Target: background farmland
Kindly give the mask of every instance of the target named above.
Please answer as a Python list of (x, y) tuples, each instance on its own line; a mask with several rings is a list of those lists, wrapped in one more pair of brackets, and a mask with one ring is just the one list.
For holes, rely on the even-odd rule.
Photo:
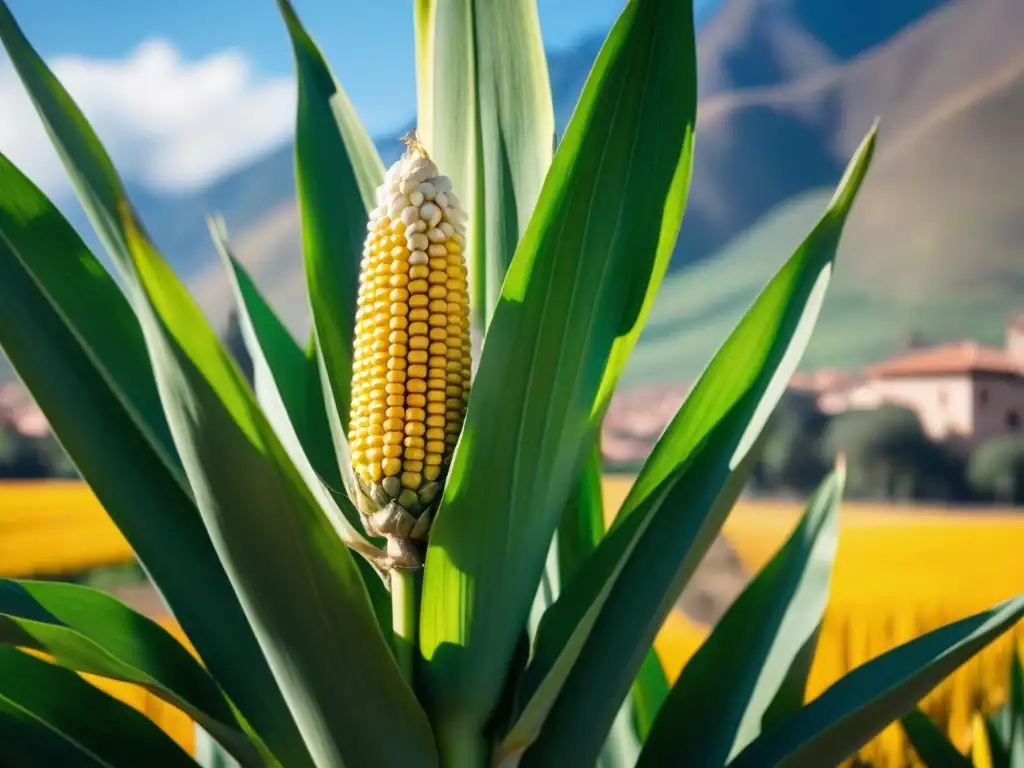
[[(958, 620), (1024, 591), (1024, 569), (1020, 557), (1020, 543), (1024, 538), (1024, 517), (1000, 508), (954, 512), (941, 508), (903, 508), (851, 503), (844, 506), (829, 607), (815, 656), (807, 697), (814, 698), (843, 674), (896, 645), (943, 624)], [(181, 636), (156, 594), (147, 586), (138, 569), (130, 565), (131, 550), (87, 488), (76, 482), (0, 484), (0, 576), (76, 579), (110, 591)], [(791, 532), (801, 511), (797, 503), (741, 501), (657, 638), (656, 648), (669, 677), (676, 675), (753, 573), (762, 568)], [(1014, 648), (1024, 655), (1024, 626), (1020, 626), (956, 672), (924, 701), (922, 706), (964, 751), (970, 747), (972, 714), (991, 711), (1006, 702), (1007, 666)], [(193, 744), (192, 725), (185, 715), (138, 688), (94, 680), (152, 717), (187, 747)], [(900, 728), (893, 724), (862, 750), (859, 756), (878, 768), (913, 765), (916, 758)], [(612, 477), (604, 482), (606, 517), (610, 523), (630, 486), (630, 478)]]

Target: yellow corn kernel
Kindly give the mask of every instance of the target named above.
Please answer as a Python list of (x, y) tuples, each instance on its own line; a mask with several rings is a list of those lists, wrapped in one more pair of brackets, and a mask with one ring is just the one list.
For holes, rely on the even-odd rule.
[(378, 208), (371, 212), (362, 256), (354, 339), (349, 437), (354, 470), (368, 487), (380, 482), (387, 496), (419, 510), (420, 501), (436, 497), (436, 488), (421, 497), (416, 496), (426, 484), (443, 480), (464, 421), (471, 371), (465, 249), (464, 214), (452, 201), (450, 180), (440, 174), (423, 147), (414, 138), (377, 191)]

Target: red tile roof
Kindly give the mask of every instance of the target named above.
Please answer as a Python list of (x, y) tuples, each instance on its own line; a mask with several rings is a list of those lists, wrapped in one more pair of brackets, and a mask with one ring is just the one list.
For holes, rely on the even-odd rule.
[(984, 346), (972, 341), (960, 341), (913, 351), (863, 368), (863, 375), (871, 377), (954, 375), (974, 373), (1006, 374), (1024, 376), (1024, 364), (1010, 357), (1004, 349)]
[(855, 383), (858, 379), (857, 375), (835, 368), (824, 368), (819, 370), (809, 371), (799, 371), (793, 374), (789, 382), (789, 388), (798, 391), (821, 394), (833, 391), (841, 390)]

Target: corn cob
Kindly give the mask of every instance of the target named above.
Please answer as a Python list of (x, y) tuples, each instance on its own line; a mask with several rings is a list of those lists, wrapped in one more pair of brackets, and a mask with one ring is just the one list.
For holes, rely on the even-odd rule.
[(417, 139), (408, 138), (405, 154), (389, 169), (377, 195), (378, 207), (371, 212), (363, 253), (356, 318), (349, 436), (353, 468), (364, 496), (361, 507), (371, 533), (387, 537), (391, 554), (409, 554), (408, 539), (425, 540), (465, 416), (471, 373), (468, 298), (464, 227), (466, 218), (446, 176), (442, 176)]

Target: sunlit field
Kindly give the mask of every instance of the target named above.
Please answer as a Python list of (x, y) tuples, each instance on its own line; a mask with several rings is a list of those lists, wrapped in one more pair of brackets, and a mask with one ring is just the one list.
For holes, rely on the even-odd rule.
[[(830, 603), (809, 683), (808, 697), (814, 698), (845, 673), (901, 643), (947, 623), (981, 611), (1024, 590), (1024, 514), (988, 509), (903, 508), (847, 501), (841, 510), (841, 525)], [(1015, 642), (1024, 654), (1024, 626), (1020, 624), (958, 670), (929, 696), (921, 706), (965, 752), (971, 741), (971, 714), (976, 710), (986, 712), (1005, 702), (1009, 657)], [(769, 560), (793, 529), (802, 510), (796, 503), (744, 499), (738, 503), (725, 524), (724, 534), (748, 572), (753, 574)], [(861, 751), (860, 757), (876, 767), (915, 765), (917, 761), (900, 728), (894, 724)], [(606, 517), (611, 520), (629, 490), (629, 478), (608, 478), (605, 482)], [(667, 671), (672, 674), (685, 663), (675, 650), (659, 648)]]
[[(896, 645), (950, 621), (954, 621), (1024, 591), (1024, 515), (988, 510), (904, 509), (850, 502), (843, 505), (839, 548), (834, 573), (831, 601), (811, 675), (809, 696), (813, 698), (844, 673)], [(73, 482), (0, 484), (0, 573), (8, 577), (59, 576), (126, 561), (132, 552), (87, 487)], [(976, 711), (989, 711), (1006, 700), (1006, 666), (1015, 643), (1024, 654), (1024, 626), (1019, 626), (961, 668), (925, 700), (923, 707), (965, 752), (971, 743), (971, 715)], [(797, 521), (801, 509), (794, 503), (742, 500), (725, 523), (724, 534), (749, 574), (757, 571), (781, 545)], [(193, 747), (191, 721), (184, 714), (137, 687), (88, 678), (151, 717), (185, 747)], [(674, 611), (654, 643), (668, 675), (673, 679), (710, 630)], [(863, 750), (859, 757), (878, 767), (916, 765), (915, 758), (898, 726), (891, 726)], [(629, 479), (614, 477), (605, 481), (606, 517), (610, 520), (628, 491)], [(162, 623), (182, 638), (173, 622), (166, 618)]]
[(131, 557), (131, 549), (87, 486), (75, 481), (5, 481), (0, 486), (0, 574), (10, 576), (56, 575), (79, 572), (101, 566), (124, 562)]

